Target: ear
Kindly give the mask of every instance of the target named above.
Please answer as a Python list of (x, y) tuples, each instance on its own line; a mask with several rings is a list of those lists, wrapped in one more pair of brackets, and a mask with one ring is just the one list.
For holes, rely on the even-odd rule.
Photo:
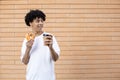
[(31, 28), (32, 25), (32, 22), (29, 22)]

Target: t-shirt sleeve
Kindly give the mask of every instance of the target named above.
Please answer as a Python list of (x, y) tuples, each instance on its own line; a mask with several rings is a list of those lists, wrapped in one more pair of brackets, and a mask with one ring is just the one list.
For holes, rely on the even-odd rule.
[(26, 50), (26, 44), (27, 40), (25, 38), (22, 44), (21, 51), (21, 55), (20, 58), (22, 62), (22, 60)]
[(53, 35), (53, 47), (55, 51), (58, 55), (59, 57), (60, 53), (60, 48), (55, 37)]

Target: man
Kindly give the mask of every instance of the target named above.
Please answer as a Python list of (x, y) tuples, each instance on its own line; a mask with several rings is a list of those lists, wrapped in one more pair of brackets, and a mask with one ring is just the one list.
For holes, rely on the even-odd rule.
[[(30, 27), (32, 29), (32, 33), (36, 36), (34, 37), (36, 38), (28, 40), (25, 38), (22, 45), (21, 52), (21, 60), (26, 66), (27, 64), (26, 76), (26, 80), (55, 80), (54, 66), (54, 62), (58, 60), (60, 53), (60, 49), (54, 36), (49, 33), (44, 32), (43, 30), (44, 22), (46, 19), (46, 15), (40, 10), (31, 10), (31, 11), (27, 13), (25, 17), (25, 21), (26, 25)], [(49, 35), (45, 38), (47, 39), (43, 39), (45, 34)]]

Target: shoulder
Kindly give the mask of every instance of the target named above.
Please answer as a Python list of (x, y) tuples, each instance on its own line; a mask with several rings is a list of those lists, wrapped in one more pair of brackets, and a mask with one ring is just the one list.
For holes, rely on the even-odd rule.
[(27, 42), (27, 39), (25, 38), (23, 38), (22, 42), (25, 43)]

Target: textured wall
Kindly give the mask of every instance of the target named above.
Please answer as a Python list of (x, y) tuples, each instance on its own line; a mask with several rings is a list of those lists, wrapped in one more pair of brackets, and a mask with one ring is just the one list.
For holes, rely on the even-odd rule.
[(61, 49), (61, 55), (59, 60), (54, 64), (56, 64), (55, 68), (56, 72), (57, 80), (120, 80), (120, 0), (0, 0), (0, 80), (25, 80), (25, 70), (26, 66), (21, 63), (20, 60), (20, 52), (21, 46), (24, 36), (27, 31), (27, 27), (24, 22), (24, 17), (27, 11), (28, 13), (29, 9), (39, 9), (43, 10), (46, 14), (47, 15), (47, 19), (46, 24), (44, 30), (48, 32), (52, 33), (56, 36), (57, 40), (60, 45)]

